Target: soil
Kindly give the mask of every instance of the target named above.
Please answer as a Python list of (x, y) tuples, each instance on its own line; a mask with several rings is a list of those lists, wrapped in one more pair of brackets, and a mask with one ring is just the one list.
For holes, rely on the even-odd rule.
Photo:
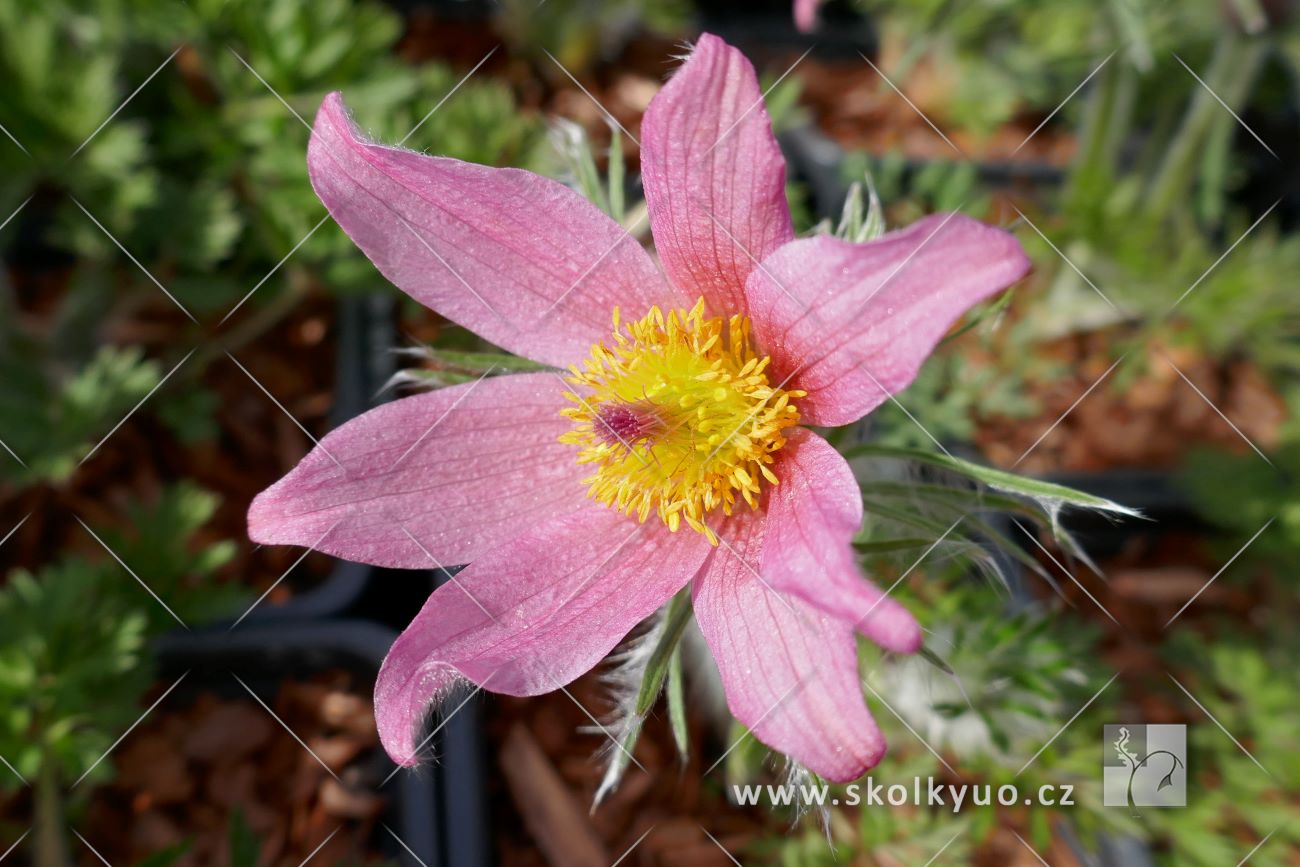
[(1126, 362), (1083, 397), (1120, 355), (1116, 332), (1090, 332), (1060, 339), (1037, 347), (1045, 361), (1059, 364), (1060, 375), (1047, 381), (1029, 381), (1026, 388), (1042, 409), (1034, 418), (981, 418), (974, 441), (992, 463), (1030, 474), (1057, 471), (1095, 471), (1121, 467), (1170, 468), (1178, 466), (1192, 448), (1211, 446), (1241, 453), (1250, 451), (1246, 438), (1266, 452), (1276, 445), (1287, 413), (1283, 399), (1256, 368), (1245, 360), (1215, 360), (1183, 346), (1152, 344), (1133, 375), (1125, 370)]
[[(734, 863), (708, 835), (739, 856), (760, 835), (783, 832), (787, 827), (780, 817), (766, 810), (737, 808), (726, 801), (721, 767), (706, 775), (707, 764), (727, 748), (710, 735), (695, 714), (689, 714), (691, 759), (682, 766), (661, 708), (648, 720), (632, 754), (645, 770), (631, 765), (620, 787), (606, 802), (588, 813), (605, 767), (596, 754), (613, 745), (601, 732), (582, 733), (594, 727), (584, 708), (596, 719), (605, 720), (612, 708), (597, 671), (584, 676), (567, 688), (583, 709), (562, 691), (527, 699), (491, 696), (486, 730), (497, 760), (488, 771), (489, 803), (496, 808), (491, 820), (500, 867), (553, 867), (557, 863), (587, 863), (548, 861), (544, 852), (561, 846), (588, 853), (592, 864), (609, 864), (631, 850), (623, 864), (647, 867), (728, 867)], [(536, 814), (538, 801), (563, 804), (544, 824)], [(532, 751), (534, 771), (526, 775), (511, 774), (511, 768)]]
[[(174, 867), (230, 863), (230, 834), (237, 812), (260, 845), (259, 866), (298, 865), (319, 846), (313, 860), (321, 864), (386, 864), (376, 844), (387, 800), (378, 787), (383, 778), (371, 700), (347, 672), (326, 673), (305, 682), (284, 681), (270, 706), (292, 731), (329, 767), (329, 771), (262, 707), (241, 692), (203, 693), (179, 708), (170, 697), (119, 745), (112, 756), (118, 773), (114, 782), (96, 790), (81, 827), (84, 834), (111, 864), (131, 864), (168, 848), (189, 843)], [(81, 863), (98, 863), (86, 856)]]
[[(0, 506), (10, 527), (31, 516), (5, 544), (6, 563), (11, 567), (37, 568), (49, 560), (51, 551), (78, 551), (96, 559), (106, 555), (75, 520), (79, 517), (95, 529), (118, 526), (127, 503), (152, 500), (168, 485), (186, 479), (221, 496), (217, 512), (196, 536), (196, 545), (234, 539), (238, 547), (234, 559), (218, 573), (218, 580), (245, 582), (258, 595), (276, 581), (302, 552), (294, 548), (257, 546), (247, 540), (246, 509), (253, 496), (285, 474), (313, 446), (309, 437), (220, 350), (218, 339), (198, 332), (164, 296), (145, 294), (115, 309), (104, 319), (99, 339), (108, 344), (139, 345), (165, 374), (195, 345), (198, 351), (66, 481), (57, 485), (41, 484), (19, 492), (0, 490)], [(257, 338), (230, 348), (237, 359), (315, 437), (329, 431), (335, 376), (334, 302), (322, 294), (310, 294)], [(184, 443), (154, 412), (159, 404), (194, 388), (207, 391), (215, 408), (215, 437)], [(24, 329), (35, 335), (47, 333), (49, 318), (66, 286), (66, 274), (13, 274)], [(312, 552), (266, 600), (272, 605), (320, 582), (335, 566), (331, 558)]]
[[(956, 128), (946, 128), (942, 120), (946, 82), (919, 66), (906, 82), (895, 82), (918, 108), (914, 108), (864, 61), (823, 61), (811, 56), (800, 64), (793, 73), (804, 87), (800, 105), (811, 107), (816, 124), (845, 149), (881, 154), (897, 151), (916, 161), (963, 161), (970, 159), (994, 163), (1012, 162), (1065, 166), (1073, 155), (1076, 145), (1070, 132), (1049, 125), (1034, 133), (1042, 118), (1030, 117), (1016, 119), (987, 136), (977, 136)], [(930, 126), (927, 118), (940, 126), (943, 136)], [(879, 62), (887, 73), (889, 62)]]

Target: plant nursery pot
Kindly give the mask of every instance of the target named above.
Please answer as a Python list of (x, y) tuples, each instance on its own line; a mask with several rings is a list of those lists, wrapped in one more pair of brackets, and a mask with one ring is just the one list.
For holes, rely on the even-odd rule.
[(810, 51), (814, 56), (830, 60), (850, 58), (860, 60), (860, 54), (874, 54), (878, 47), (877, 36), (868, 16), (848, 2), (826, 1), (818, 11), (819, 25), (813, 32), (803, 33), (796, 29), (793, 19), (793, 4), (787, 0), (763, 0), (756, 2), (741, 0), (700, 0), (695, 4), (697, 29), (717, 35), (739, 48), (761, 69), (770, 61), (782, 59), (791, 51)]
[[(213, 629), (190, 632), (174, 632), (159, 640), (157, 647), (161, 679), (168, 683), (188, 672), (168, 701), (174, 706), (205, 692), (236, 700), (248, 697), (244, 685), (269, 706), (281, 681), (308, 678), (318, 673), (345, 670), (369, 688), (397, 634), (377, 624), (346, 620), (249, 624), (235, 630)], [(387, 800), (372, 842), (390, 860), (410, 867), (488, 863), (481, 806), (481, 773), (478, 759), (477, 708), (467, 706), (453, 716), (429, 743), (438, 761), (417, 769), (398, 771), (386, 785), (380, 784), (374, 790)], [(362, 759), (369, 779), (385, 780), (397, 769), (378, 747)]]
[(1075, 536), (1086, 551), (1095, 558), (1102, 559), (1112, 556), (1129, 540), (1141, 536), (1153, 536), (1179, 531), (1204, 531), (1208, 529), (1197, 517), (1192, 506), (1176, 485), (1172, 474), (1162, 470), (1126, 468), (1089, 473), (1054, 473), (1047, 476), (1046, 480), (1102, 497), (1140, 512), (1143, 518), (1114, 519), (1087, 510), (1071, 509), (1062, 515), (1062, 524)]

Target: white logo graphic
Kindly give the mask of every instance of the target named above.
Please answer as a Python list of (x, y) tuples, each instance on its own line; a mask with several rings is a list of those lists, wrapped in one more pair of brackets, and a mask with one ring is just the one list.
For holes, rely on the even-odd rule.
[(1104, 726), (1103, 801), (1106, 806), (1147, 807), (1180, 807), (1186, 805), (1187, 765), (1186, 750), (1186, 727), (1182, 725), (1121, 724)]

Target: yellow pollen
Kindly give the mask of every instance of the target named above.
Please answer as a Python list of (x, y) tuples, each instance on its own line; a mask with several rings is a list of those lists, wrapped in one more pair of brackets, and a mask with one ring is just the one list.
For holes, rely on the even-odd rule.
[(745, 316), (705, 317), (702, 297), (691, 309), (663, 312), (656, 306), (637, 322), (623, 322), (615, 308), (612, 340), (594, 345), (582, 368), (571, 367), (568, 381), (577, 387), (565, 395), (572, 405), (561, 412), (576, 423), (559, 441), (579, 446), (578, 463), (592, 465), (594, 473), (583, 480), (595, 500), (644, 521), (653, 511), (674, 533), (683, 523), (718, 544), (715, 534), (705, 523), (706, 514), (718, 509), (730, 516), (739, 501), (757, 509), (763, 483), (777, 485), (773, 456), (786, 442), (783, 432), (800, 421), (794, 401), (807, 393), (769, 385), (766, 373), (770, 359), (756, 354), (750, 342), (750, 322)]

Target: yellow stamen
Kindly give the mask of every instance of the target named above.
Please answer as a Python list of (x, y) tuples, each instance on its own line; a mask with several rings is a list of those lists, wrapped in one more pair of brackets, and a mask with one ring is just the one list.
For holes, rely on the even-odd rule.
[(581, 370), (572, 366), (568, 379), (577, 389), (564, 395), (572, 405), (561, 412), (576, 423), (560, 440), (580, 447), (578, 463), (594, 465), (594, 473), (583, 480), (594, 499), (644, 522), (653, 510), (673, 532), (684, 524), (718, 542), (704, 518), (717, 508), (729, 516), (739, 500), (757, 509), (763, 482), (778, 484), (772, 457), (786, 442), (783, 431), (799, 422), (799, 413), (792, 399), (807, 393), (769, 385), (766, 373), (770, 358), (757, 356), (750, 342), (750, 322), (745, 316), (705, 317), (702, 297), (692, 309), (663, 312), (655, 306), (639, 321), (624, 322), (616, 308), (612, 341), (595, 345)]

